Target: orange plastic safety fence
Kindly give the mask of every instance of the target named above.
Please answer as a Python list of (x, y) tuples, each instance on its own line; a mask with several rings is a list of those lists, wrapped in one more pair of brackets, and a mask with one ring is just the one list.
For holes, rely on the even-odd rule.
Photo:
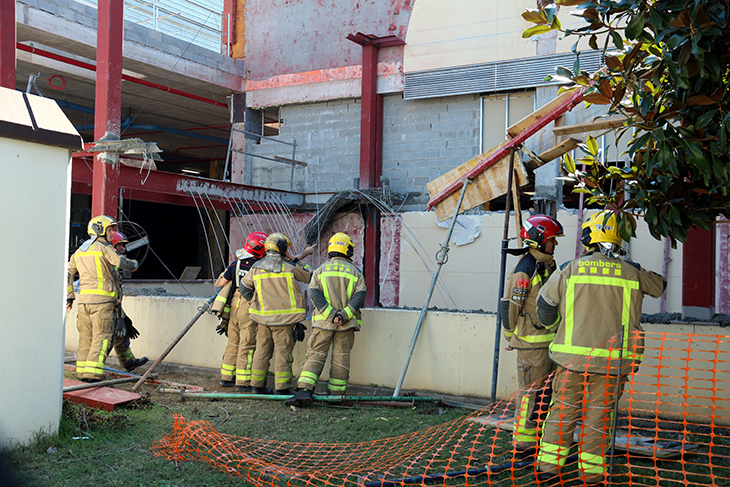
[[(498, 403), (448, 423), (403, 436), (353, 444), (295, 443), (238, 437), (219, 433), (209, 423), (176, 417), (173, 431), (153, 447), (155, 454), (173, 460), (199, 460), (258, 486), (303, 486), (394, 487), (408, 485), (493, 485), (497, 486), (556, 485), (580, 485), (584, 482), (606, 482), (599, 485), (656, 486), (730, 485), (730, 337), (692, 334), (646, 333), (625, 338), (621, 347), (619, 337), (591, 352), (591, 356), (575, 360), (566, 368), (558, 367), (554, 374)], [(532, 397), (537, 406), (529, 409), (525, 422), (513, 421), (516, 412)], [(540, 408), (541, 397), (549, 397), (549, 407)], [(603, 373), (594, 371), (598, 363), (604, 363)], [(615, 374), (623, 369), (620, 382)], [(516, 422), (519, 431), (512, 433)]]

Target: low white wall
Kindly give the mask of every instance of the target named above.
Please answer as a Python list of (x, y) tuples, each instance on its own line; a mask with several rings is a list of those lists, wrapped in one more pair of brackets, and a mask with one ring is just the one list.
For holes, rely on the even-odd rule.
[[(427, 312), (402, 388), (406, 390), (423, 390), (458, 396), (489, 397), (491, 390), (492, 363), (496, 316), (488, 314)], [(401, 374), (420, 311), (376, 309), (365, 309), (363, 315), (363, 331), (357, 333), (351, 364), (351, 383), (361, 385), (375, 385), (394, 388)], [(132, 341), (132, 350), (136, 356), (148, 356), (152, 361), (161, 354), (193, 318), (206, 299), (182, 297), (129, 297), (124, 298), (124, 309), (140, 332), (140, 337)], [(219, 369), (227, 338), (214, 332), (220, 320), (205, 312), (167, 357), (164, 362)], [(507, 364), (500, 368), (498, 396), (504, 397), (516, 390), (516, 378), (513, 373), (514, 354), (502, 353)], [(66, 350), (76, 352), (78, 345), (78, 332), (76, 328), (76, 308), (75, 304), (66, 325)], [(298, 377), (305, 359), (307, 341), (312, 327), (307, 323), (306, 341), (296, 344), (294, 351), (294, 373)], [(323, 371), (323, 379), (329, 378), (329, 363)]]
[[(730, 343), (725, 337), (725, 330), (719, 326), (682, 324), (644, 324), (647, 334), (647, 349), (645, 361), (633, 379), (632, 392), (624, 395), (622, 407), (626, 407), (628, 398), (633, 399), (632, 407), (642, 415), (651, 415), (660, 409), (662, 415), (684, 416), (698, 422), (707, 422), (714, 409), (716, 424), (730, 424), (730, 366), (722, 358), (730, 349)], [(496, 315), (480, 313), (453, 313), (429, 311), (425, 317), (402, 388), (456, 396), (490, 398), (491, 392)], [(401, 374), (421, 310), (365, 309), (363, 315), (363, 330), (357, 334), (351, 362), (351, 384), (395, 388)], [(133, 342), (133, 350), (138, 356), (147, 355), (153, 360), (161, 354), (193, 317), (205, 300), (201, 298), (127, 297), (124, 306), (142, 335)], [(227, 338), (216, 334), (217, 318), (205, 313), (167, 357), (165, 362), (218, 369)], [(506, 344), (501, 337), (497, 394), (500, 399), (517, 392), (516, 353), (503, 350)], [(66, 349), (75, 352), (78, 340), (73, 309), (66, 326)], [(307, 341), (296, 344), (294, 351), (294, 373), (298, 375), (303, 365)], [(321, 379), (328, 379), (330, 366), (326, 366)], [(312, 329), (308, 322), (307, 338)], [(694, 336), (690, 346), (687, 336)]]

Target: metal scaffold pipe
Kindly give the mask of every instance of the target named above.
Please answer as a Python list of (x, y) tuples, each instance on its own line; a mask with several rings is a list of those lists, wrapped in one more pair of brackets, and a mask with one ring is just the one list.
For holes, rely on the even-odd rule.
[[(509, 154), (509, 165), (508, 182), (505, 206), (505, 219), (501, 251), (500, 275), (499, 279), (498, 288), (497, 317), (495, 332), (494, 353), (492, 377), (491, 398), (491, 402), (496, 402), (498, 373), (500, 356), (501, 334), (501, 303), (504, 293), (504, 283), (506, 271), (506, 250), (508, 246), (509, 238), (509, 220), (511, 208), (511, 199), (513, 179), (514, 165), (515, 149), (511, 148)], [(518, 234), (520, 229), (517, 229)]]
[(431, 283), (426, 300), (420, 314), (408, 352), (404, 366), (394, 392), (393, 397), (399, 396), (404, 379), (414, 350), (418, 335), (434, 290), (441, 269), (448, 259), (449, 244), (465, 193), (470, 180), (465, 177), (462, 181), (463, 186), (445, 242), (441, 247), (436, 257), (437, 263), (437, 267), (433, 275)]

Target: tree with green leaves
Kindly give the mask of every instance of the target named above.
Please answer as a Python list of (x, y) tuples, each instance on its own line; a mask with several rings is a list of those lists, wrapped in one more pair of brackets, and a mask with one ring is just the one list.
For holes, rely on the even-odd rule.
[[(555, 4), (524, 12), (523, 18), (534, 25), (523, 32), (525, 38), (555, 30), (576, 38), (575, 51), (580, 40), (587, 39), (590, 47), (604, 51), (606, 67), (595, 74), (580, 71), (577, 62), (573, 69), (559, 68), (555, 79), (572, 85), (561, 89), (587, 88), (583, 101), (590, 104), (608, 105), (609, 113), (625, 115), (627, 120), (618, 135), (628, 131), (634, 133), (628, 151), (630, 166), (621, 168), (604, 165), (598, 158), (598, 147), (590, 138), (583, 147), (586, 156), (574, 161), (569, 155), (563, 158), (565, 169), (576, 183), (575, 191), (586, 193), (587, 201), (615, 210), (619, 217), (622, 236), (627, 240), (634, 234), (630, 215), (644, 217), (654, 238), (668, 237), (675, 247), (677, 241), (684, 242), (692, 226), (708, 230), (718, 219), (730, 217), (730, 94), (729, 90), (730, 42), (730, 3), (726, 0), (558, 0)], [(586, 25), (576, 29), (563, 29), (557, 15), (559, 6), (577, 6), (576, 14), (586, 20)], [(587, 171), (577, 170), (576, 163), (586, 164)]]

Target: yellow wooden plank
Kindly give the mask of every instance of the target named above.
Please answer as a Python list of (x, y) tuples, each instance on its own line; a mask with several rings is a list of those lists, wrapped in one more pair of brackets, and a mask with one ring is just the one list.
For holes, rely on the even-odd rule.
[(562, 136), (572, 134), (597, 131), (602, 130), (611, 130), (622, 126), (627, 119), (623, 117), (614, 117), (616, 118), (603, 119), (593, 122), (564, 126), (557, 126), (553, 128), (553, 134), (556, 136)]
[(568, 138), (555, 146), (545, 151), (538, 155), (538, 157), (542, 162), (543, 164), (551, 161), (560, 157), (566, 153), (578, 147), (580, 140), (573, 138)]
[(531, 125), (538, 121), (540, 119), (573, 95), (572, 91), (565, 92), (555, 98), (550, 102), (543, 106), (507, 129), (509, 137), (514, 137)]

